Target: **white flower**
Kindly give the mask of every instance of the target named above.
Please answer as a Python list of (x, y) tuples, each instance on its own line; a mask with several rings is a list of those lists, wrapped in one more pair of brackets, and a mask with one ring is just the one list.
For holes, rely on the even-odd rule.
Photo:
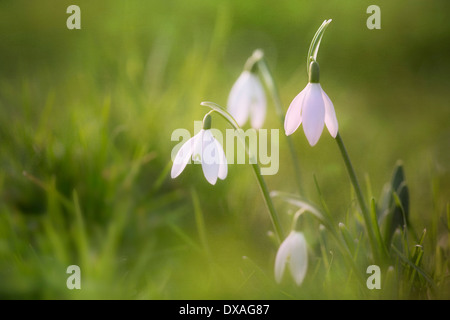
[(255, 129), (260, 129), (263, 125), (266, 114), (266, 99), (263, 87), (259, 79), (256, 74), (245, 69), (234, 84), (231, 90), (228, 98), (227, 107), (228, 111), (234, 118), (239, 125), (242, 126), (246, 123), (250, 116), (251, 126)]
[(207, 181), (213, 185), (215, 184), (218, 178), (225, 179), (227, 175), (227, 161), (222, 146), (214, 137), (209, 129), (203, 129), (197, 134), (188, 140), (179, 150), (175, 157), (171, 172), (171, 177), (176, 178), (184, 169), (191, 158), (196, 162), (201, 162), (203, 172)]
[(301, 285), (306, 274), (308, 261), (306, 241), (302, 232), (292, 231), (280, 246), (275, 259), (275, 278), (278, 283), (280, 283), (282, 279), (286, 265), (289, 264), (290, 271), (297, 285)]
[(333, 104), (322, 88), (318, 80), (318, 65), (314, 60), (311, 65), (311, 73), (316, 72), (317, 74), (312, 77), (310, 73), (310, 80), (306, 87), (294, 98), (290, 105), (286, 114), (284, 126), (286, 135), (289, 135), (296, 131), (302, 122), (303, 128), (309, 144), (313, 146), (317, 143), (323, 130), (324, 124), (326, 125), (332, 137), (335, 138), (338, 131), (338, 124)]

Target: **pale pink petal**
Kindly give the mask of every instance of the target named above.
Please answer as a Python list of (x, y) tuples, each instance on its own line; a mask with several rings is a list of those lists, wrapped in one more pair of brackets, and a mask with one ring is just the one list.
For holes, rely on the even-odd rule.
[(310, 84), (308, 84), (292, 101), (290, 105), (286, 114), (285, 119), (284, 126), (286, 135), (289, 135), (296, 131), (300, 125), (302, 121), (302, 107), (306, 94), (310, 89)]
[(306, 137), (311, 146), (314, 146), (318, 141), (320, 137), (324, 126), (325, 110), (324, 100), (322, 94), (322, 90), (319, 83), (310, 83), (310, 89), (305, 96), (302, 108), (302, 114), (303, 126)]
[(322, 93), (325, 105), (325, 124), (332, 137), (335, 138), (337, 134), (338, 130), (338, 124), (336, 116), (334, 107), (332, 102), (328, 96), (322, 88)]

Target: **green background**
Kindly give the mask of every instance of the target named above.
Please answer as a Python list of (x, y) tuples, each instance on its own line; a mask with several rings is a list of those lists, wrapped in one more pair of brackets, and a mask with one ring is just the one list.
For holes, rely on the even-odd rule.
[[(199, 105), (201, 101), (213, 101), (225, 107), (229, 91), (254, 49), (262, 48), (279, 88), (284, 110), (307, 82), (306, 56), (311, 39), (324, 19), (333, 19), (324, 35), (318, 57), (321, 68), (321, 84), (335, 105), (339, 128), (364, 190), (378, 198), (385, 183), (389, 181), (396, 161), (402, 159), (410, 192), (410, 217), (417, 234), (427, 229), (422, 267), (436, 279), (448, 279), (449, 266), (448, 225), (446, 214), (450, 191), (450, 59), (449, 1), (198, 1), (0, 1), (0, 297), (24, 299), (289, 299), (378, 298), (381, 294), (359, 287), (339, 260), (338, 252), (330, 248), (329, 258), (337, 260), (327, 271), (321, 263), (317, 222), (305, 216), (298, 225), (308, 240), (310, 264), (304, 284), (296, 288), (288, 274), (281, 285), (274, 283), (273, 268), (277, 247), (266, 233), (273, 229), (250, 165), (229, 165), (227, 179), (212, 186), (206, 181), (198, 165), (189, 165), (175, 181), (170, 178), (171, 150), (178, 143), (170, 140), (176, 128), (186, 128), (193, 134), (193, 121), (202, 119), (208, 108)], [(301, 128), (292, 137), (301, 167), (305, 196), (320, 204), (314, 177), (335, 220), (353, 226), (355, 201), (339, 150), (325, 128), (318, 145), (310, 148)], [(297, 193), (284, 130), (280, 130), (280, 168), (278, 174), (265, 177), (269, 189)], [(66, 289), (66, 267), (73, 264), (81, 266), (82, 290)], [(68, 30), (66, 8), (73, 3), (81, 7), (81, 30)], [(368, 30), (366, 8), (373, 3), (381, 7), (381, 30)], [(276, 199), (275, 203), (286, 230), (295, 209)], [(269, 96), (265, 128), (282, 129)], [(420, 298), (450, 298), (448, 280), (438, 281), (439, 287), (435, 294), (420, 294)], [(224, 130), (229, 125), (215, 115), (212, 126)]]

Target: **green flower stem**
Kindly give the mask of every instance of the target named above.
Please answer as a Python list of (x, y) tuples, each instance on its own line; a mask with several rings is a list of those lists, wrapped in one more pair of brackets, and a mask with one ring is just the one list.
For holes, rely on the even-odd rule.
[(279, 244), (284, 239), (284, 235), (279, 218), (274, 206), (266, 183), (261, 173), (260, 167), (254, 157), (249, 151), (245, 143), (245, 138), (242, 133), (242, 130), (232, 116), (223, 108), (217, 104), (212, 102), (202, 102), (201, 105), (206, 106), (217, 112), (235, 129), (238, 134), (237, 136), (243, 145), (249, 157), (251, 164), (259, 185), (261, 191), (270, 215), (271, 220), (275, 230)]
[[(263, 55), (258, 61), (258, 68), (266, 85), (267, 88), (271, 94), (272, 98), (275, 108), (276, 113), (280, 120), (282, 128), (284, 127), (285, 115), (279, 93), (278, 89), (275, 82), (272, 74)], [(303, 190), (299, 160), (295, 151), (294, 145), (290, 136), (286, 136), (286, 137), (291, 157), (293, 163), (295, 179), (297, 184), (299, 193), (304, 194)]]
[(336, 229), (334, 224), (326, 210), (324, 211), (312, 204), (307, 200), (297, 195), (276, 191), (271, 191), (271, 197), (278, 197), (291, 204), (300, 208), (296, 213), (293, 220), (293, 230), (299, 216), (305, 212), (312, 214), (313, 217), (330, 232), (335, 241), (335, 243), (342, 254), (347, 265), (355, 274), (361, 285), (365, 285), (366, 280), (361, 272), (361, 268), (357, 267), (355, 262), (343, 239)]
[(347, 151), (344, 144), (339, 132), (337, 132), (336, 140), (346, 166), (350, 179), (355, 191), (357, 198), (359, 204), (365, 221), (366, 227), (368, 234), (370, 243), (374, 254), (378, 254), (378, 251), (376, 250), (375, 239), (371, 222), (369, 211), (367, 206), (360, 186), (358, 181)]
[(310, 65), (311, 61), (316, 61), (318, 52), (322, 38), (326, 29), (331, 22), (332, 21), (330, 18), (329, 20), (325, 20), (316, 32), (311, 42), (307, 56), (307, 69), (306, 67), (307, 74), (309, 77), (309, 73)]
[(259, 184), (262, 194), (269, 212), (272, 223), (276, 232), (279, 243), (284, 239), (284, 234), (280, 222), (279, 218), (274, 206), (267, 187), (265, 180), (261, 174), (259, 165), (256, 163), (251, 165)]

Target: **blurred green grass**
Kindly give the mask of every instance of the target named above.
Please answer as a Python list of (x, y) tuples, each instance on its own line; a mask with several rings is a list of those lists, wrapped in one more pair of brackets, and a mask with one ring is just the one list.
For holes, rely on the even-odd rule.
[[(206, 110), (199, 102), (209, 100), (225, 106), (228, 92), (251, 52), (257, 48), (263, 49), (278, 84), (285, 108), (306, 83), (305, 58), (312, 35), (325, 18), (334, 19), (323, 39), (318, 59), (321, 65), (323, 87), (334, 102), (341, 132), (360, 178), (369, 175), (374, 197), (378, 197), (385, 182), (389, 181), (396, 160), (403, 160), (411, 196), (411, 221), (418, 232), (427, 229), (423, 268), (443, 281), (434, 298), (449, 298), (448, 274), (449, 256), (446, 209), (450, 192), (449, 60), (450, 28), (446, 15), (450, 5), (445, 1), (403, 1), (381, 4), (382, 29), (369, 31), (365, 25), (369, 1), (338, 1), (308, 2), (282, 1), (266, 6), (258, 1), (116, 1), (100, 2), (79, 1), (82, 30), (66, 29), (68, 1), (1, 1), (0, 7), (0, 298), (51, 298), (195, 299), (376, 298), (378, 293), (359, 290), (343, 265), (336, 262), (326, 273), (318, 251), (317, 222), (304, 218), (312, 259), (305, 283), (298, 289), (287, 282), (278, 287), (273, 280), (273, 263), (277, 248), (266, 235), (271, 225), (249, 165), (230, 166), (227, 179), (213, 187), (206, 182), (198, 166), (188, 166), (179, 179), (169, 179), (170, 153), (176, 143), (169, 140), (174, 128), (193, 130), (193, 120), (201, 120)], [(314, 174), (335, 219), (353, 227), (351, 186), (337, 148), (326, 131), (316, 147), (310, 148), (300, 131), (292, 137), (300, 160), (307, 196), (320, 203), (314, 184)], [(280, 170), (276, 176), (265, 176), (270, 189), (296, 192), (287, 146), (280, 133)], [(66, 267), (77, 263), (82, 269), (82, 291), (66, 289)], [(265, 128), (280, 128), (270, 103)], [(275, 202), (285, 223), (292, 209), (280, 202)], [(199, 216), (204, 220), (207, 251), (198, 232)], [(222, 129), (228, 126), (217, 117), (212, 125)], [(193, 194), (198, 196), (199, 206), (195, 209)]]

